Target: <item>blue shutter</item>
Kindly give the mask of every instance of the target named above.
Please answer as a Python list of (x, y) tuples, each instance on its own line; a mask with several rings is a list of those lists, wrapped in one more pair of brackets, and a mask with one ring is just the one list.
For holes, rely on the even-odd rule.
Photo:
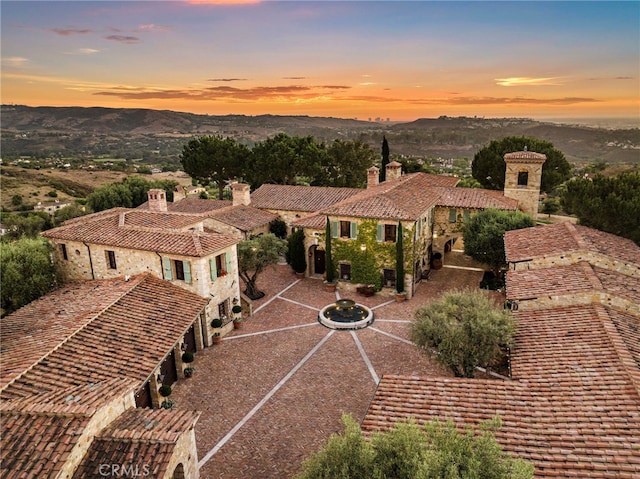
[(382, 223), (378, 223), (377, 226), (377, 234), (376, 238), (378, 242), (382, 242), (384, 238), (384, 226)]
[(211, 257), (209, 261), (210, 269), (210, 275), (211, 281), (215, 281), (217, 278), (217, 273), (216, 260), (214, 256), (212, 259)]
[(338, 221), (332, 221), (331, 224), (332, 238), (338, 238), (339, 236), (339, 226)]
[(171, 260), (168, 258), (163, 258), (163, 260), (164, 276), (166, 280), (173, 280), (172, 275)]
[(356, 239), (357, 237), (357, 223), (355, 222), (351, 222), (350, 225), (350, 238), (352, 239)]
[(231, 256), (230, 252), (226, 252), (228, 253), (224, 253), (225, 257), (225, 261), (227, 274), (230, 274), (231, 272), (232, 267), (231, 260)]
[(185, 283), (190, 284), (191, 284), (192, 280), (191, 275), (190, 261), (183, 261), (184, 279)]

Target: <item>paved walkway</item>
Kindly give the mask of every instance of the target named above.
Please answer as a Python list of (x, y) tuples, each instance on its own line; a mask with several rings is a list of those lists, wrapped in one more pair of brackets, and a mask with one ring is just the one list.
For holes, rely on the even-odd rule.
[(433, 272), (429, 281), (422, 282), (412, 300), (397, 304), (389, 296), (357, 297), (357, 301), (374, 309), (376, 320), (370, 327), (356, 332), (328, 330), (316, 321), (319, 308), (335, 301), (341, 294), (326, 292), (321, 281), (309, 278), (297, 280), (287, 265), (279, 265), (265, 272), (259, 280), (259, 287), (268, 294), (255, 304), (254, 315), (220, 343), (198, 353), (193, 378), (179, 381), (172, 395), (178, 409), (195, 409), (203, 413), (195, 429), (202, 479), (222, 478), (263, 479), (289, 478), (299, 471), (303, 460), (322, 445), (331, 434), (342, 430), (341, 414), (348, 413), (362, 421), (381, 375), (388, 374), (451, 376), (449, 372), (419, 352), (408, 339), (408, 328), (413, 310), (455, 287), (478, 287), (482, 273), (471, 269), (443, 269)]

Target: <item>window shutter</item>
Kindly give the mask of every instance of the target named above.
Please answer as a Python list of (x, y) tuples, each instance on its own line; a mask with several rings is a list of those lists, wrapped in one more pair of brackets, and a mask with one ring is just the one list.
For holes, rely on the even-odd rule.
[(224, 253), (225, 257), (225, 261), (227, 274), (230, 274), (231, 272), (232, 267), (231, 260), (231, 255), (228, 251), (227, 253)]
[(188, 261), (183, 261), (184, 277), (185, 284), (186, 283), (191, 284), (191, 275), (190, 262)]
[(455, 223), (457, 219), (456, 214), (457, 213), (455, 208), (451, 208), (449, 211), (449, 222)]
[(357, 223), (355, 222), (351, 222), (350, 225), (350, 238), (352, 239), (356, 239), (357, 237)]
[(171, 260), (168, 258), (163, 258), (163, 260), (164, 276), (166, 280), (173, 280), (172, 275)]
[(331, 226), (332, 234), (332, 238), (338, 238), (339, 236), (339, 225), (337, 221), (332, 221)]
[(377, 226), (377, 234), (376, 238), (378, 242), (382, 242), (384, 238), (384, 226), (382, 223), (378, 223)]
[(217, 275), (216, 260), (214, 256), (212, 259), (211, 257), (209, 261), (210, 267), (210, 275), (211, 281), (215, 281), (217, 279)]

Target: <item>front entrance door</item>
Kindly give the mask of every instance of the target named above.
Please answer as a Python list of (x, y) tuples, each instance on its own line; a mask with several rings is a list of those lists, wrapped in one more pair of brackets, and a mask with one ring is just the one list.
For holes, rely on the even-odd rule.
[(162, 376), (162, 384), (171, 386), (178, 378), (176, 365), (175, 358), (175, 350), (172, 350), (170, 354), (166, 356), (161, 365), (160, 371)]
[(319, 250), (316, 248), (314, 252), (314, 274), (324, 274), (326, 269), (325, 268), (325, 250)]
[(186, 345), (186, 351), (194, 353), (196, 352), (196, 342), (195, 329), (193, 324), (192, 324), (185, 334), (184, 341)]

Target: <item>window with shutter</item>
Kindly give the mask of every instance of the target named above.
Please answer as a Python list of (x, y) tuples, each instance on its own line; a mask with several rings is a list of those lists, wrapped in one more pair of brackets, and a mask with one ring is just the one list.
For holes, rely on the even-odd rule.
[(216, 259), (215, 257), (209, 259), (210, 271), (210, 278), (213, 282), (214, 281), (218, 278), (217, 274)]
[(163, 258), (164, 279), (168, 280), (172, 280), (173, 279), (172, 275), (171, 260), (168, 258)]
[(191, 277), (191, 273), (190, 262), (188, 261), (184, 261), (182, 262), (183, 266), (184, 276), (184, 281), (190, 285), (192, 281)]
[(350, 225), (350, 238), (352, 239), (356, 239), (357, 237), (357, 223), (355, 222), (351, 222)]
[(378, 242), (382, 242), (384, 238), (384, 226), (382, 223), (378, 223), (377, 228), (376, 239)]
[(332, 238), (338, 238), (340, 233), (339, 229), (339, 225), (338, 221), (332, 221), (331, 224), (331, 228)]
[(449, 211), (449, 222), (454, 223), (456, 222), (457, 218), (457, 213), (455, 208), (451, 208)]

